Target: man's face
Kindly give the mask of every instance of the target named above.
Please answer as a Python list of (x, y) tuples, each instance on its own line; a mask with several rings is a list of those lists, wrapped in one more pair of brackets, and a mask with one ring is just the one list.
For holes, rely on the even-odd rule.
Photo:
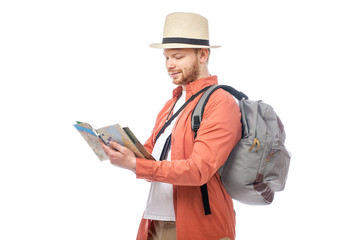
[(199, 65), (199, 60), (197, 55), (193, 49), (188, 49), (164, 49), (164, 54), (166, 61), (166, 67), (169, 75), (172, 79), (174, 84), (179, 85), (184, 85), (188, 83), (198, 79), (200, 74)]

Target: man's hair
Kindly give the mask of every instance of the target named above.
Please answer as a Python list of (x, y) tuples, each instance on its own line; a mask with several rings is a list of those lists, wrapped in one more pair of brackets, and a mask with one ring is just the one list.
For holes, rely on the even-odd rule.
[[(208, 52), (207, 64), (209, 62), (210, 54), (210, 48), (207, 48)], [(201, 48), (193, 48), (193, 49), (196, 55), (198, 53)]]

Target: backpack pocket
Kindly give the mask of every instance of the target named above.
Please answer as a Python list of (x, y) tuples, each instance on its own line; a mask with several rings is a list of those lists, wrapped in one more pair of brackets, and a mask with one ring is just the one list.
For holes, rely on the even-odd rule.
[(264, 166), (265, 164), (264, 173), (264, 182), (274, 191), (282, 191), (285, 187), (285, 185), (287, 178), (290, 162), (290, 155), (286, 148), (282, 145), (280, 141), (276, 145), (272, 145), (271, 150), (267, 154), (263, 161)]

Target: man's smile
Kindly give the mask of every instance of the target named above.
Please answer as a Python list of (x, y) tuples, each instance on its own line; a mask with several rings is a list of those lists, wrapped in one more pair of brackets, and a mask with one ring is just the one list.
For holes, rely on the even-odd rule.
[(169, 75), (173, 78), (175, 78), (181, 74), (181, 71), (175, 71), (177, 72), (171, 71), (173, 72), (169, 72)]

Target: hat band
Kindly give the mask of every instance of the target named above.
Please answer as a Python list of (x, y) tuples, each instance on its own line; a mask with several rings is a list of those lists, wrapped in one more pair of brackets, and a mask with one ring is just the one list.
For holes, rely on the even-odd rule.
[(209, 40), (202, 39), (184, 38), (179, 38), (175, 37), (177, 38), (163, 38), (163, 39), (162, 43), (165, 44), (171, 43), (184, 44), (201, 45), (204, 45), (209, 46)]

